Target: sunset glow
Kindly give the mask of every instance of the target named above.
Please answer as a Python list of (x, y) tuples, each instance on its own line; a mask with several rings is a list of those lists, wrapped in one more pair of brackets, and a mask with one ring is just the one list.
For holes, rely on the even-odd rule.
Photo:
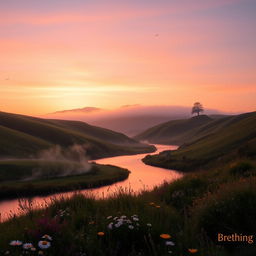
[(68, 1), (49, 0), (41, 1), (25, 0), (0, 1), (0, 50), (1, 54), (0, 71), (0, 110), (10, 112), (38, 115), (64, 109), (69, 109), (90, 106), (105, 108), (113, 108), (127, 104), (160, 105), (176, 105), (189, 106), (198, 100), (203, 102), (206, 107), (232, 112), (255, 111), (256, 85), (256, 36), (255, 32), (256, 16), (256, 2), (252, 0), (203, 0), (171, 1), (163, 0), (119, 1), (115, 0), (105, 1), (95, 0), (84, 1), (80, 0)]

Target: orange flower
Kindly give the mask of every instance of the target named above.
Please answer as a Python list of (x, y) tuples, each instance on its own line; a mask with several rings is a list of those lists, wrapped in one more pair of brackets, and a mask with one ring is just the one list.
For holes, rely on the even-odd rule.
[(198, 249), (188, 249), (189, 252), (193, 254), (193, 253), (197, 253), (198, 251)]
[(103, 232), (98, 232), (97, 235), (100, 236), (104, 236), (106, 234)]
[(158, 208), (162, 207), (159, 205), (154, 206), (157, 208)]
[(161, 234), (160, 237), (164, 239), (170, 239), (172, 237), (168, 234)]
[(150, 202), (149, 204), (150, 206), (154, 206), (156, 204), (154, 202)]

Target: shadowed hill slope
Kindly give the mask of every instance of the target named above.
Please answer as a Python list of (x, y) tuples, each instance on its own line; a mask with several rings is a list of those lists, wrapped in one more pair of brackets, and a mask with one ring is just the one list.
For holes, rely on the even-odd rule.
[(210, 123), (213, 119), (205, 115), (196, 116), (189, 119), (173, 120), (153, 127), (134, 137), (135, 139), (143, 141), (143, 140), (148, 141), (152, 143), (165, 144), (175, 144), (179, 145), (188, 140), (193, 135), (197, 132), (198, 128), (206, 124)]
[(82, 122), (76, 121), (52, 120), (48, 119), (34, 118), (35, 117), (0, 112), (0, 157), (23, 157), (34, 156), (38, 151), (49, 148), (55, 145), (59, 145), (65, 148), (76, 144), (85, 146), (88, 154), (92, 159), (103, 157), (126, 154), (134, 154), (154, 151), (154, 147), (140, 143), (122, 134), (98, 127), (92, 126)]

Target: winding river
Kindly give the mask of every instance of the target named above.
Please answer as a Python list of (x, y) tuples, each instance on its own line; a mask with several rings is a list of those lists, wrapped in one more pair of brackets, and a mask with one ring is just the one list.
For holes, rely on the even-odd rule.
[[(117, 192), (121, 189), (124, 191), (131, 191), (135, 193), (139, 192), (143, 190), (150, 190), (166, 181), (172, 181), (181, 177), (182, 174), (174, 170), (169, 170), (161, 168), (146, 165), (140, 160), (148, 154), (136, 154), (138, 155), (123, 156), (111, 157), (97, 160), (96, 162), (100, 164), (110, 164), (129, 169), (131, 172), (129, 176), (126, 180), (110, 185), (92, 189), (88, 190), (88, 189), (78, 191), (85, 194), (92, 195), (96, 198), (106, 198), (112, 195)], [(9, 218), (15, 214), (22, 214), (20, 206), (20, 201), (17, 199), (11, 199), (13, 200), (0, 201), (0, 221), (3, 221)], [(50, 203), (53, 198), (68, 197), (72, 196), (76, 191), (71, 191), (73, 192), (58, 193), (48, 196), (38, 197), (34, 197), (29, 200), (35, 208), (44, 207)], [(153, 153), (155, 154), (165, 150), (175, 150), (178, 146), (156, 145), (157, 151)]]

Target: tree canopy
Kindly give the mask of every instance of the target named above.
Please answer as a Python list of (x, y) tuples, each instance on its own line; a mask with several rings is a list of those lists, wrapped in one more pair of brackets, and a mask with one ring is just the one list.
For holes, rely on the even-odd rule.
[(190, 113), (195, 114), (195, 112), (198, 116), (201, 114), (199, 113), (204, 111), (203, 105), (199, 102), (195, 102), (192, 108), (192, 112)]

